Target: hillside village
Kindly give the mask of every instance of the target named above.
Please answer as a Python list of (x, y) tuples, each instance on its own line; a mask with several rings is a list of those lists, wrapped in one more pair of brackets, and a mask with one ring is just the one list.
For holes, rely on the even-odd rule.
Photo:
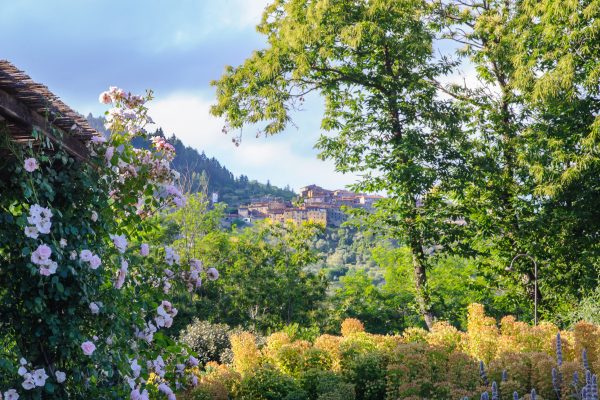
[(376, 201), (383, 196), (363, 194), (341, 189), (335, 190), (330, 190), (311, 184), (300, 189), (298, 201), (294, 204), (279, 197), (267, 196), (253, 199), (249, 204), (238, 207), (238, 213), (229, 217), (240, 219), (249, 224), (266, 219), (279, 223), (290, 222), (299, 225), (305, 222), (311, 222), (320, 223), (326, 226), (340, 226), (347, 218), (341, 207), (363, 208), (370, 209)]

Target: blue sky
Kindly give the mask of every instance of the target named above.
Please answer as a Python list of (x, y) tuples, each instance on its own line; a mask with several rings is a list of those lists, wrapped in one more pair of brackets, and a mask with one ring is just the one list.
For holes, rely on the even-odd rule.
[(208, 82), (220, 76), (225, 65), (238, 65), (255, 49), (263, 46), (263, 41), (254, 29), (268, 0), (53, 0), (0, 0), (0, 58), (7, 59), (26, 72), (35, 80), (44, 84), (73, 108), (82, 113), (101, 114), (105, 109), (97, 101), (98, 94), (109, 86), (116, 85), (133, 92), (142, 93), (147, 89), (153, 89), (156, 97), (150, 106), (152, 118), (168, 133), (175, 133), (186, 144), (217, 158), (236, 175), (244, 174), (253, 179), (282, 186), (288, 184), (296, 189), (306, 184), (316, 183), (329, 188), (338, 188), (355, 181), (355, 177), (335, 173), (332, 163), (318, 160), (313, 146), (319, 135), (320, 98), (312, 97), (305, 105), (305, 111), (297, 114), (294, 121), (297, 126), (276, 137), (256, 139), (251, 133), (245, 135), (241, 147), (234, 147), (229, 136), (221, 134), (223, 122), (209, 115), (208, 108), (214, 100), (214, 92)]

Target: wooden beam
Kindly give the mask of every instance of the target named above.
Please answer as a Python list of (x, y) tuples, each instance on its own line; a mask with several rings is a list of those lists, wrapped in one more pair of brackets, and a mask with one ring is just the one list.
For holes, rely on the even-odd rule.
[(29, 128), (38, 130), (59, 147), (64, 147), (70, 154), (83, 161), (88, 158), (88, 151), (84, 144), (76, 138), (61, 130), (64, 135), (62, 139), (58, 137), (52, 132), (51, 125), (45, 118), (36, 112), (31, 110), (25, 105), (3, 90), (0, 90), (0, 117), (4, 120), (9, 120), (15, 123)]

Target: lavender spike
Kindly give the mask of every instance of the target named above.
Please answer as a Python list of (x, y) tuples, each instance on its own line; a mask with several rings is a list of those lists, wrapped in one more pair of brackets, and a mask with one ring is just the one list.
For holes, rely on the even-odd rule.
[(537, 397), (535, 389), (532, 389), (531, 392), (531, 400), (536, 400)]
[(588, 400), (588, 385), (585, 385), (582, 389), (581, 399), (584, 400)]
[(492, 384), (492, 400), (499, 400), (498, 390), (497, 383), (494, 381)]
[(483, 361), (480, 361), (479, 368), (480, 378), (481, 376), (482, 381), (486, 387), (489, 384), (485, 369), (485, 366)]
[(507, 377), (507, 372), (508, 371), (504, 370), (502, 372), (502, 379), (501, 377), (502, 382), (506, 382), (508, 380)]
[(587, 354), (587, 350), (585, 349), (583, 349), (582, 352), (582, 360), (585, 371), (589, 369), (589, 366)]
[(562, 377), (560, 373), (555, 369), (557, 368), (553, 368), (552, 371), (552, 383), (553, 387), (558, 399), (561, 399), (561, 387)]
[(480, 399), (483, 400), (489, 400), (489, 396), (487, 391), (482, 393)]
[(519, 396), (517, 392), (515, 390), (513, 393), (513, 400), (519, 400)]
[(558, 332), (556, 338), (556, 349), (557, 363), (559, 367), (562, 366), (563, 362), (562, 345), (561, 339), (560, 332)]

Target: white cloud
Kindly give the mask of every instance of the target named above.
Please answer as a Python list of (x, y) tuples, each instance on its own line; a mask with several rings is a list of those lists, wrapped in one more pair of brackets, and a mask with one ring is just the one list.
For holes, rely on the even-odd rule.
[(235, 25), (242, 28), (256, 26), (261, 20), (264, 9), (273, 1), (271, 0), (231, 0), (229, 12), (231, 16), (230, 21)]
[(203, 149), (209, 147), (217, 146), (222, 142), (226, 141), (223, 134), (220, 133), (223, 126), (223, 121), (214, 117), (209, 114), (210, 102), (198, 94), (184, 93), (175, 93), (164, 98), (153, 101), (150, 105), (150, 114), (157, 125), (161, 126), (166, 134), (174, 133), (187, 145), (197, 148)]
[(317, 133), (311, 136), (300, 125), (299, 132), (294, 131), (284, 137), (261, 138), (257, 139), (250, 135), (245, 135), (240, 146), (236, 147), (231, 141), (231, 136), (222, 134), (223, 120), (209, 115), (211, 101), (201, 93), (176, 93), (164, 98), (158, 98), (150, 104), (150, 114), (157, 125), (161, 126), (167, 135), (174, 133), (185, 144), (216, 158), (237, 176), (243, 174), (264, 183), (268, 180), (273, 184), (279, 186), (291, 185), (295, 189), (310, 183), (316, 183), (328, 188), (340, 188), (356, 180), (354, 176), (340, 174), (335, 172), (333, 163), (317, 160), (315, 149), (310, 152), (300, 151), (294, 147), (295, 135), (302, 134), (301, 140), (315, 140)]

